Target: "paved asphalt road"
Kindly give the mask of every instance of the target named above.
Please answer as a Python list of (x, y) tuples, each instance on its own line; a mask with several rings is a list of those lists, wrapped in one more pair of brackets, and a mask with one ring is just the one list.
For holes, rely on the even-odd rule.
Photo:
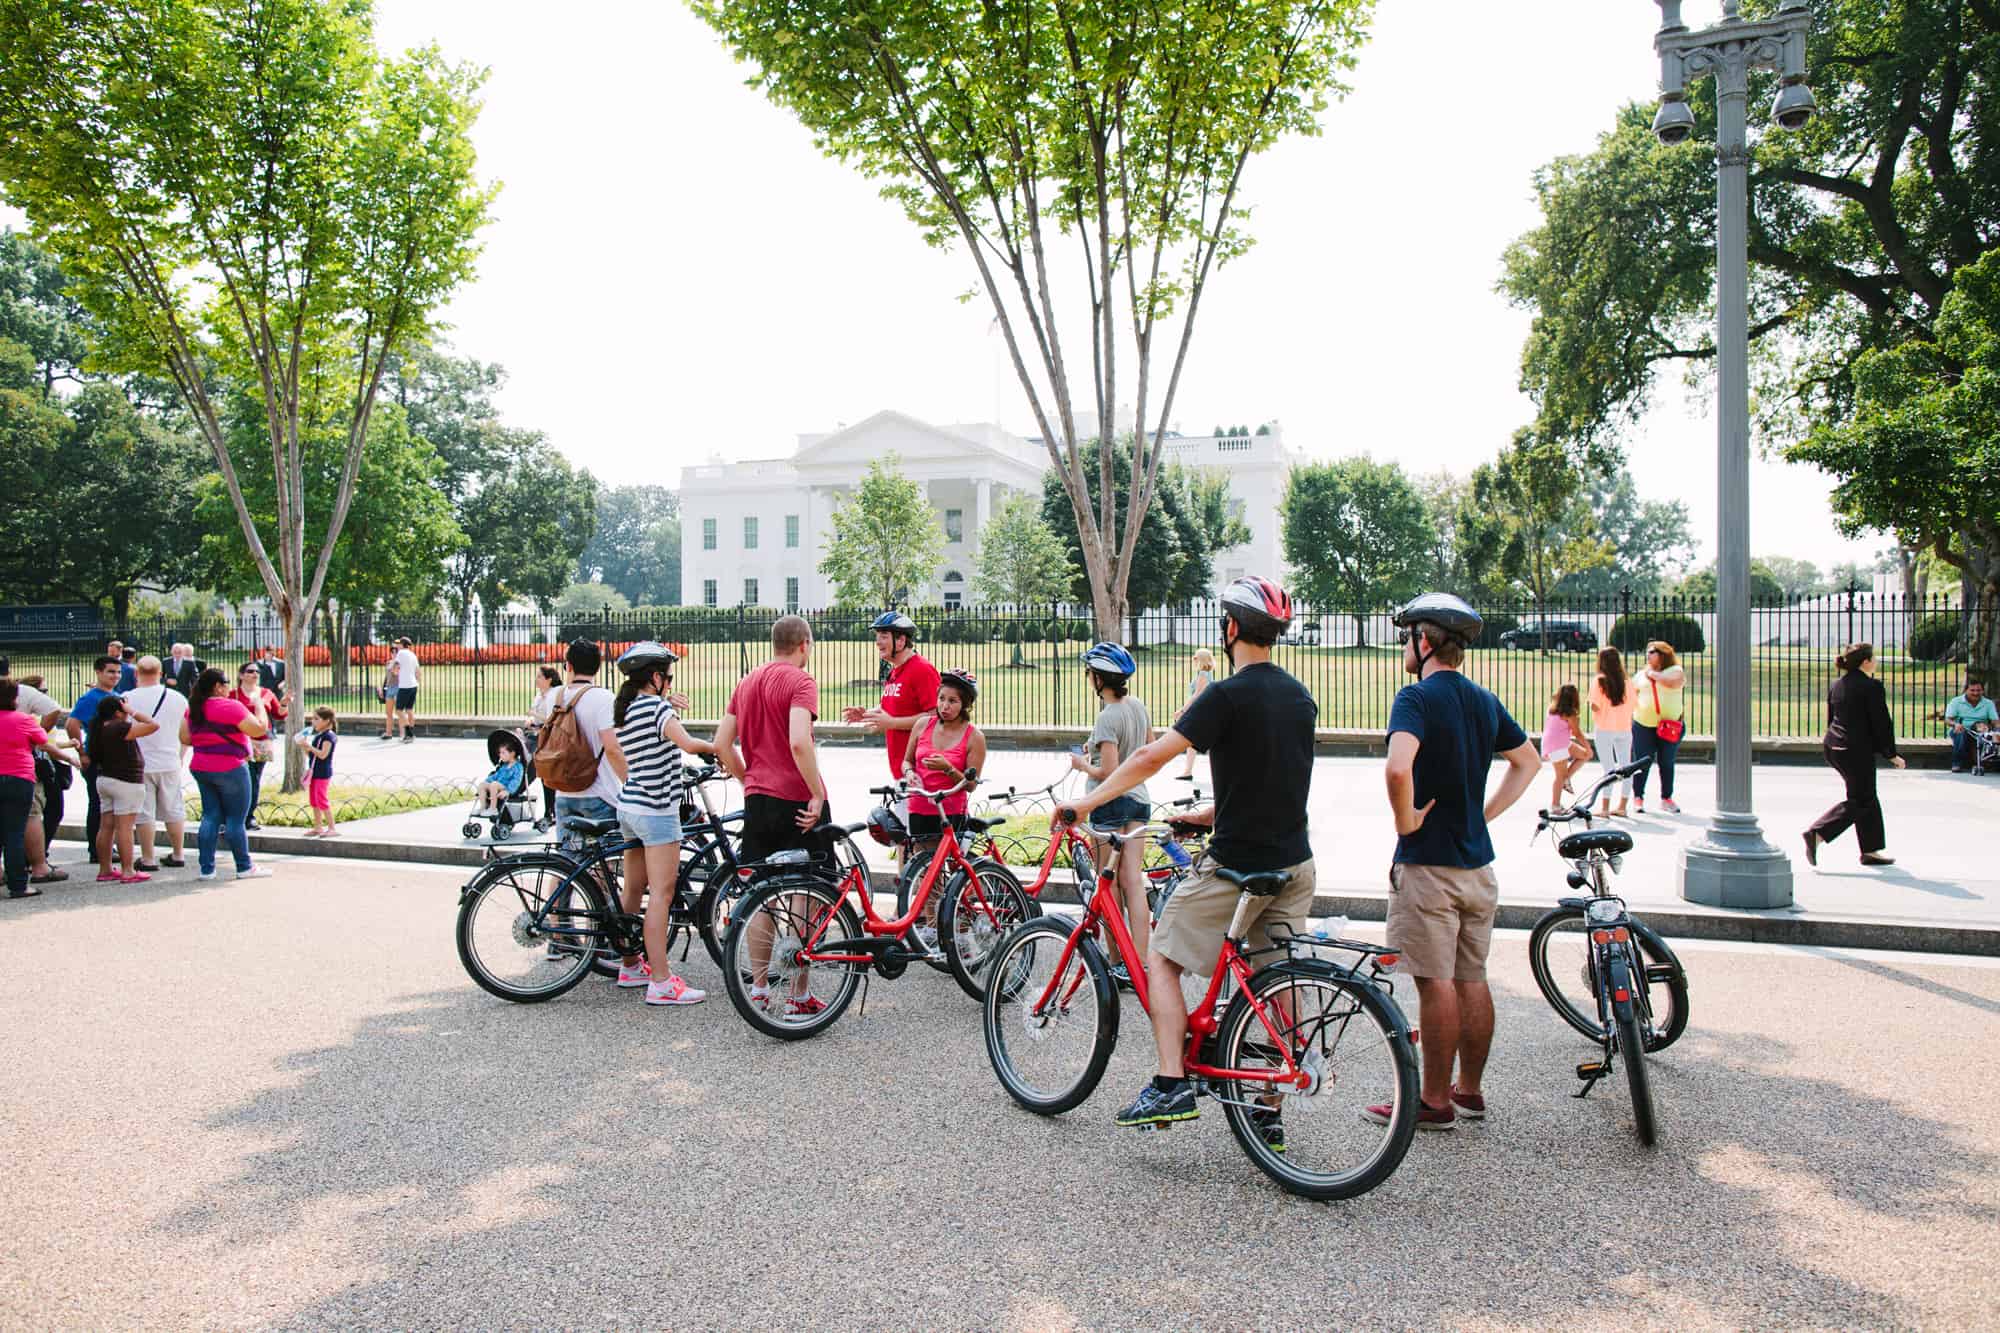
[[(1636, 1145), (1622, 1086), (1572, 1101), (1572, 1065), (1585, 1051), (1535, 995), (1518, 934), (1496, 946), (1502, 1025), (1485, 1127), (1419, 1137), (1401, 1171), (1370, 1197), (1329, 1207), (1283, 1196), (1240, 1156), (1218, 1112), (1170, 1134), (1131, 1135), (1108, 1118), (1149, 1069), (1147, 1032), (1128, 1008), (1119, 1055), (1098, 1097), (1060, 1120), (1035, 1119), (1004, 1099), (985, 1060), (974, 1010), (945, 977), (920, 972), (875, 987), (867, 1005), (817, 1042), (785, 1045), (753, 1036), (720, 996), (693, 1010), (650, 1011), (600, 982), (540, 1007), (492, 1000), (464, 977), (450, 943), (457, 877), (425, 869), (293, 860), (264, 882), (199, 886), (182, 875), (139, 887), (57, 885), (43, 900), (0, 905), (0, 998), (11, 1021), (0, 1098), (0, 1327), (21, 1328), (400, 1326), (423, 1327), (1713, 1326), (1734, 1325), (1992, 1326), (2000, 1294), (2000, 1120), (1991, 1055), (2000, 1045), (2000, 967), (1956, 960), (1692, 945), (1693, 1029), (1654, 1069), (1665, 1139), (1654, 1152)], [(698, 985), (718, 984), (699, 948), (686, 969)]]

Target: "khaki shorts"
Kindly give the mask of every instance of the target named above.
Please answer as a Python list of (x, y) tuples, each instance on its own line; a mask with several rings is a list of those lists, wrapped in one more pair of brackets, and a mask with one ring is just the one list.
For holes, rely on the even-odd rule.
[(33, 785), (29, 818), (31, 824), (38, 826), (45, 821), (46, 807), (46, 789), (40, 780), (36, 780)]
[(146, 789), (144, 783), (133, 783), (114, 778), (100, 772), (97, 783), (101, 814), (107, 816), (139, 815), (146, 808)]
[[(1187, 971), (1204, 976), (1212, 974), (1225, 936), (1237, 907), (1242, 890), (1215, 873), (1215, 863), (1203, 860), (1197, 873), (1175, 889), (1151, 937), (1151, 949)], [(1289, 880), (1275, 896), (1251, 898), (1246, 923), (1247, 948), (1254, 950), (1278, 944), (1269, 929), (1278, 922), (1303, 931), (1310, 915), (1315, 888), (1315, 863), (1310, 859), (1288, 868)]]
[(1386, 935), (1388, 946), (1403, 955), (1403, 971), (1418, 978), (1484, 981), (1498, 899), (1497, 877), (1491, 865), (1475, 869), (1398, 863), (1391, 866)]
[(180, 771), (158, 772), (147, 770), (143, 784), (146, 794), (146, 803), (142, 815), (151, 823), (185, 823), (185, 801)]

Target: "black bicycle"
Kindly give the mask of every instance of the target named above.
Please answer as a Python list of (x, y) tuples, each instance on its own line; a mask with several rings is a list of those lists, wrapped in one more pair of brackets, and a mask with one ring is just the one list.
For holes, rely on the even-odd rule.
[(1530, 962), (1538, 987), (1563, 1021), (1601, 1046), (1601, 1058), (1577, 1064), (1576, 1074), (1585, 1084), (1576, 1096), (1582, 1098), (1623, 1059), (1638, 1135), (1648, 1146), (1657, 1140), (1657, 1119), (1645, 1057), (1667, 1048), (1685, 1031), (1689, 1013), (1686, 973), (1678, 957), (1658, 934), (1631, 914), (1623, 900), (1610, 891), (1610, 879), (1634, 844), (1628, 831), (1593, 827), (1591, 808), (1602, 790), (1647, 768), (1647, 759), (1611, 771), (1569, 808), (1541, 811), (1536, 833), (1581, 821), (1585, 829), (1562, 836), (1556, 850), (1571, 866), (1566, 882), (1589, 896), (1564, 898), (1535, 924), (1530, 937)]

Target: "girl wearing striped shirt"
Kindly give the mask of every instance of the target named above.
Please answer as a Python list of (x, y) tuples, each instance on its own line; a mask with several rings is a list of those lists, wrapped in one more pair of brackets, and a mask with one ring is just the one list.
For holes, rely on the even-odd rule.
[(675, 895), (682, 835), (680, 812), (684, 792), (680, 752), (714, 753), (713, 745), (690, 736), (678, 719), (666, 695), (677, 654), (657, 642), (635, 644), (617, 662), (625, 678), (614, 700), (613, 721), (625, 760), (626, 780), (618, 799), (620, 829), (625, 838), (641, 844), (624, 852), (624, 910), (638, 912), (640, 897), (651, 886), (642, 926), (646, 957), (624, 958), (617, 983), (620, 988), (646, 987), (646, 1005), (687, 1005), (701, 1002), (706, 995), (673, 973), (667, 951), (669, 911)]

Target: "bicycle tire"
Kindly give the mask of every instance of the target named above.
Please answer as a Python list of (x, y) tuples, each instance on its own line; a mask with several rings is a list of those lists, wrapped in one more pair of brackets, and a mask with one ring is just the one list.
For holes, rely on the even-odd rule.
[[(1047, 1117), (1067, 1112), (1089, 1098), (1101, 1081), (1116, 1048), (1118, 1032), (1118, 996), (1096, 943), (1085, 935), (1067, 961), (1063, 963), (1059, 992), (1067, 992), (1078, 980), (1072, 969), (1081, 968), (1085, 974), (1068, 1004), (1052, 1015), (1034, 1014), (1033, 1003), (1049, 983), (1036, 977), (1036, 962), (1058, 962), (1076, 923), (1038, 916), (1013, 929), (994, 950), (989, 972), (991, 979), (982, 1007), (982, 1027), (989, 1060), (1002, 1087), (1022, 1108)], [(1026, 1052), (1044, 1047), (1067, 1030), (1088, 1043), (1088, 1052), (1072, 1078), (1044, 1088), (1026, 1068)], [(1088, 992), (1090, 1012), (1079, 1012), (1075, 1000)]]
[[(1351, 1004), (1339, 1018), (1315, 1017), (1308, 1045), (1334, 1032), (1332, 1047), (1347, 1043), (1354, 1018), (1366, 1019), (1351, 1069), (1330, 1070), (1336, 1050), (1306, 1051), (1294, 1059), (1317, 1056), (1321, 1061), (1321, 1078), (1311, 1094), (1288, 1094), (1280, 1108), (1293, 1107), (1292, 1127), (1309, 1120), (1338, 1142), (1344, 1119), (1330, 1109), (1333, 1095), (1386, 1096), (1392, 1112), (1383, 1132), (1347, 1130), (1367, 1151), (1340, 1171), (1316, 1171), (1305, 1165), (1307, 1153), (1274, 1149), (1266, 1143), (1244, 1100), (1253, 1084), (1231, 1084), (1232, 1099), (1224, 1102), (1225, 1116), (1240, 1148), (1264, 1174), (1289, 1193), (1319, 1200), (1352, 1199), (1377, 1187), (1401, 1165), (1416, 1131), (1419, 1102), (1418, 1070), (1407, 1023), (1400, 1010), (1377, 989), (1330, 966), (1277, 964), (1258, 971), (1231, 1001), (1215, 1037), (1219, 1068), (1255, 1068), (1256, 1048), (1269, 1052), (1270, 1032), (1251, 1004), (1252, 995), (1268, 1012), (1297, 1014), (1302, 1010), (1295, 996), (1288, 1007), (1277, 1004), (1279, 990), (1311, 985)], [(1378, 1064), (1374, 1051), (1386, 1053), (1388, 1066), (1369, 1071), (1360, 1066)], [(1328, 1107), (1310, 1109), (1320, 1096), (1328, 1096)]]
[[(908, 912), (910, 903), (935, 851), (933, 847), (919, 847), (910, 843), (910, 849), (897, 875), (895, 917), (900, 918)], [(926, 965), (939, 972), (950, 974), (952, 970), (948, 958), (941, 956), (922, 959)], [(943, 934), (942, 903), (944, 888), (933, 890), (939, 901), (933, 922), (939, 932), (941, 943)]]
[(693, 909), (694, 925), (711, 960), (719, 967), (723, 960), (723, 945), (732, 913), (747, 891), (740, 878), (728, 870), (717, 847), (712, 843), (703, 847), (685, 863), (681, 873), (681, 883), (691, 888), (695, 880), (701, 883)]
[[(592, 973), (595, 958), (594, 937), (584, 936), (566, 958), (548, 958), (549, 936), (527, 934), (527, 922), (575, 871), (575, 865), (566, 858), (538, 854), (489, 862), (463, 891), (455, 928), (455, 940), (461, 962), (470, 977), (486, 992), (514, 1003), (541, 1003), (568, 993)], [(524, 985), (497, 972), (498, 959), (488, 959), (488, 952), (507, 949), (509, 941), (515, 947), (544, 955), (539, 961), (555, 964), (532, 974), (546, 978), (536, 985)], [(587, 880), (572, 883), (568, 892), (584, 899), (580, 915), (590, 921), (603, 921), (604, 905), (595, 884)], [(501, 909), (507, 930), (481, 929), (482, 913), (490, 908)], [(495, 895), (512, 890), (518, 911), (506, 912), (507, 903)], [(533, 887), (523, 883), (523, 875), (534, 874)]]
[[(1634, 919), (1629, 925), (1646, 971), (1647, 1053), (1662, 1051), (1673, 1044), (1685, 1031), (1690, 1010), (1686, 971), (1666, 943), (1649, 927)], [(1579, 935), (1587, 938), (1587, 923), (1582, 908), (1564, 907), (1547, 912), (1533, 927), (1529, 943), (1531, 970), (1542, 994), (1561, 1020), (1588, 1039), (1602, 1043), (1609, 1035), (1597, 1017), (1593, 982), (1586, 974), (1582, 979), (1585, 995), (1592, 997), (1588, 1011), (1577, 1003), (1584, 995), (1572, 997), (1564, 991), (1562, 979), (1548, 956), (1551, 940), (1575, 927)], [(1657, 995), (1664, 994), (1670, 1005), (1665, 1023), (1657, 1022), (1660, 1011)]]
[[(733, 1006), (744, 1020), (761, 1033), (783, 1040), (800, 1040), (818, 1035), (837, 1021), (852, 1000), (866, 971), (866, 964), (809, 964), (805, 972), (831, 973), (837, 978), (821, 1009), (807, 1016), (789, 1014), (793, 989), (789, 970), (797, 964), (786, 962), (782, 980), (767, 973), (768, 997), (761, 1002), (750, 997), (755, 965), (751, 927), (768, 918), (774, 930), (787, 930), (792, 941), (832, 903), (835, 914), (825, 933), (847, 940), (862, 936), (860, 920), (841, 887), (814, 877), (766, 880), (748, 894), (733, 917), (724, 943), (723, 980)], [(765, 942), (767, 967), (780, 947), (776, 938)], [(819, 1000), (817, 992), (809, 987), (804, 996)], [(808, 905), (795, 905), (800, 898)]]
[(1614, 1021), (1618, 1031), (1619, 1054), (1624, 1062), (1637, 1133), (1641, 1142), (1648, 1146), (1656, 1145), (1658, 1132), (1656, 1114), (1636, 1007), (1628, 1003), (1615, 1011)]
[(975, 901), (968, 892), (972, 881), (961, 871), (955, 872), (945, 888), (939, 908), (938, 932), (949, 970), (961, 989), (976, 1002), (984, 1002), (986, 989), (982, 979), (994, 948), (1014, 926), (1040, 915), (1039, 905), (1032, 901), (1013, 874), (1000, 862), (982, 858), (972, 863), (986, 910), (973, 910)]

